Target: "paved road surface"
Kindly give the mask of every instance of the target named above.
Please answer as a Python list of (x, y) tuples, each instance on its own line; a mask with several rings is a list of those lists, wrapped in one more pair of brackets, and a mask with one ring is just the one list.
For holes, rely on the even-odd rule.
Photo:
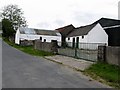
[(2, 87), (5, 88), (104, 88), (108, 87), (95, 81), (89, 81), (89, 78), (88, 78), (80, 73), (71, 69), (61, 65), (47, 60), (41, 57), (34, 57), (30, 55), (24, 53), (9, 46), (5, 43), (3, 42), (2, 46), (3, 52), (2, 51), (3, 58), (2, 65), (3, 63), (2, 70)]

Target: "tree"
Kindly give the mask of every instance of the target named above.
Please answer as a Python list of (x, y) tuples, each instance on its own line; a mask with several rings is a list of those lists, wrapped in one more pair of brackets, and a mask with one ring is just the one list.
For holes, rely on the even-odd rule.
[(26, 21), (24, 16), (23, 18), (23, 12), (20, 8), (19, 9), (17, 5), (9, 5), (7, 6), (6, 6), (3, 8), (3, 12), (1, 14), (2, 19), (8, 19), (12, 24), (15, 31), (20, 27), (23, 26), (23, 27), (27, 26)]
[(15, 32), (15, 29), (14, 31), (13, 26), (11, 22), (9, 21), (11, 20), (6, 19), (2, 19), (2, 24), (3, 36), (8, 38), (14, 36)]

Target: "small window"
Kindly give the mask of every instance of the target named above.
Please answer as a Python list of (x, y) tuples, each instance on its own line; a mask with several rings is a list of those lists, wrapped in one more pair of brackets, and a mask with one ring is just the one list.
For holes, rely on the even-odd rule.
[(42, 40), (42, 37), (40, 37), (40, 40)]
[(67, 39), (70, 40), (70, 38)]
[(44, 42), (46, 42), (46, 39), (44, 39)]
[(82, 39), (84, 39), (84, 36), (82, 36)]

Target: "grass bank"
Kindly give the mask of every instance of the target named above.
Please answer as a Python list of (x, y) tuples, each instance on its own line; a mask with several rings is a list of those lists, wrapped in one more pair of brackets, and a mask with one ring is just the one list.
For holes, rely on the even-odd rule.
[(112, 65), (105, 63), (99, 62), (97, 63), (92, 65), (90, 68), (86, 69), (84, 73), (87, 75), (89, 75), (93, 78), (100, 81), (101, 82), (105, 83), (116, 88), (119, 88), (120, 90), (120, 75), (119, 77), (120, 71), (120, 67), (113, 65)]
[(53, 53), (42, 51), (34, 49), (33, 46), (20, 46), (13, 43), (8, 40), (9, 39), (3, 38), (4, 41), (11, 46), (20, 50), (31, 55), (38, 56), (48, 56), (55, 55)]

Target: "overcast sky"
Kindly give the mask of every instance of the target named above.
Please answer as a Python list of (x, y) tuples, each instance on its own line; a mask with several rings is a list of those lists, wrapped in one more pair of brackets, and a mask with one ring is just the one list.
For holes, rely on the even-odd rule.
[(102, 17), (116, 19), (118, 18), (118, 4), (119, 0), (0, 0), (0, 8), (1, 8), (7, 5), (12, 4), (16, 4), (24, 11), (24, 15), (28, 23), (29, 27), (33, 28), (48, 29), (53, 30), (57, 28), (62, 27), (67, 25), (72, 24), (76, 27), (83, 26), (81, 25), (86, 25), (92, 23), (97, 20), (101, 18)]

